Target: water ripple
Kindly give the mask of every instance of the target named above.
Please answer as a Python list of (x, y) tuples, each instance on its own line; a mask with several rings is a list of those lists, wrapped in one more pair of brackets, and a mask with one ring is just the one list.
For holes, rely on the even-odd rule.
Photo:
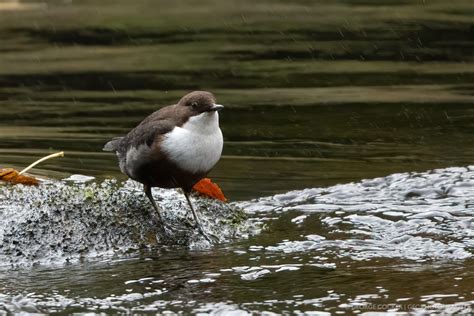
[(418, 261), (467, 259), (473, 256), (474, 217), (473, 219), (474, 173), (473, 167), (440, 169), (422, 173), (402, 173), (355, 183), (343, 184), (327, 188), (318, 188), (295, 191), (240, 204), (249, 212), (256, 214), (271, 212), (281, 213), (290, 212), (303, 212), (290, 221), (295, 224), (302, 225), (313, 217), (325, 226), (326, 235), (322, 236), (308, 235), (302, 240), (284, 241), (265, 247), (266, 252), (280, 252), (285, 253), (310, 252), (324, 255), (336, 253), (336, 257), (349, 257), (354, 260), (370, 260), (374, 258), (398, 258)]

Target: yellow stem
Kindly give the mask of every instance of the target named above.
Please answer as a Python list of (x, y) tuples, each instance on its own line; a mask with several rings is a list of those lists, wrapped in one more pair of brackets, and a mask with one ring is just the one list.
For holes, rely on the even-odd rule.
[(42, 158), (36, 161), (24, 169), (19, 173), (20, 175), (26, 172), (38, 164), (46, 160), (57, 157), (64, 157), (64, 152), (57, 152), (59, 153), (55, 153)]

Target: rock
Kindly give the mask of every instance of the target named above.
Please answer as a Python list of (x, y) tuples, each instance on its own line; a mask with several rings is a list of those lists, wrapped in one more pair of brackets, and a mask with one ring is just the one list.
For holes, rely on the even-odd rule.
[[(192, 216), (183, 194), (175, 190), (154, 189), (153, 194), (162, 209), (162, 215), (167, 224), (174, 228), (166, 230), (161, 227), (154, 210), (149, 201), (143, 193), (141, 185), (131, 180), (119, 184), (114, 180), (106, 180), (101, 183), (73, 183), (62, 181), (47, 181), (38, 186), (10, 185), (0, 185), (0, 253), (0, 262), (4, 264), (29, 264), (64, 260), (69, 261), (87, 257), (93, 257), (132, 252), (140, 249), (176, 245), (192, 248), (203, 248), (212, 246), (198, 231), (183, 224), (187, 217), (192, 222)], [(192, 200), (204, 229), (206, 233), (215, 237), (217, 243), (248, 235), (255, 227), (247, 221), (244, 211), (235, 205), (193, 195)]]

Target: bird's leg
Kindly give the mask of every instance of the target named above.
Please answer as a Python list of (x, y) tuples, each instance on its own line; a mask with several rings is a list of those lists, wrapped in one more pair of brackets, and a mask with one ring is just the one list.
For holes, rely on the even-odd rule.
[(173, 225), (165, 223), (162, 216), (161, 215), (161, 210), (158, 206), (152, 195), (151, 188), (150, 186), (146, 185), (144, 185), (144, 191), (146, 195), (149, 199), (157, 213), (158, 217), (160, 223), (162, 228), (163, 228), (165, 233), (168, 233), (175, 230), (181, 231), (185, 231), (174, 226)]
[[(196, 224), (194, 224), (187, 219), (189, 211), (190, 210), (187, 210), (185, 216), (184, 225), (191, 228), (196, 228)], [(197, 217), (191, 202), (186, 192), (188, 192), (182, 188), (181, 189), (185, 195), (189, 205), (193, 213), (194, 218), (196, 219)], [(173, 184), (177, 187), (180, 187), (176, 179), (172, 176), (171, 175), (171, 180)]]
[(144, 191), (146, 195), (149, 199), (157, 213), (159, 220), (162, 225), (164, 225), (164, 222), (160, 212), (160, 209), (156, 203), (152, 195), (151, 188), (152, 187), (145, 184), (144, 185)]
[[(183, 189), (183, 192), (185, 196), (190, 208), (192, 212), (195, 223), (194, 228), (197, 228), (200, 233), (205, 239), (211, 243), (212, 243), (212, 241), (208, 235), (208, 234), (205, 233), (198, 219), (196, 212), (190, 199), (189, 194), (186, 190)], [(217, 241), (218, 241), (218, 238), (215, 236), (211, 234), (212, 237)]]
[(202, 230), (197, 215), (195, 211), (192, 203), (189, 196), (189, 193), (184, 190), (183, 191), (183, 192), (185, 196), (190, 208), (192, 212), (193, 217), (195, 222), (195, 227), (196, 227), (200, 230)]

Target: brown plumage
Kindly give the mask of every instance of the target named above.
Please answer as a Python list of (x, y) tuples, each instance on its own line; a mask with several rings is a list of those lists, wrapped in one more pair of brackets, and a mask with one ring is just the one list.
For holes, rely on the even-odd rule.
[(218, 161), (222, 150), (222, 134), (219, 127), (217, 112), (224, 107), (215, 103), (216, 99), (211, 93), (203, 91), (195, 91), (186, 95), (176, 104), (164, 107), (149, 115), (125, 136), (112, 139), (104, 147), (104, 151), (116, 151), (121, 171), (133, 179), (144, 184), (144, 190), (161, 218), (160, 211), (151, 194), (151, 187), (172, 188), (181, 188), (186, 196), (198, 228), (202, 231), (192, 204), (189, 198), (189, 194), (193, 186), (200, 180), (205, 177)]

